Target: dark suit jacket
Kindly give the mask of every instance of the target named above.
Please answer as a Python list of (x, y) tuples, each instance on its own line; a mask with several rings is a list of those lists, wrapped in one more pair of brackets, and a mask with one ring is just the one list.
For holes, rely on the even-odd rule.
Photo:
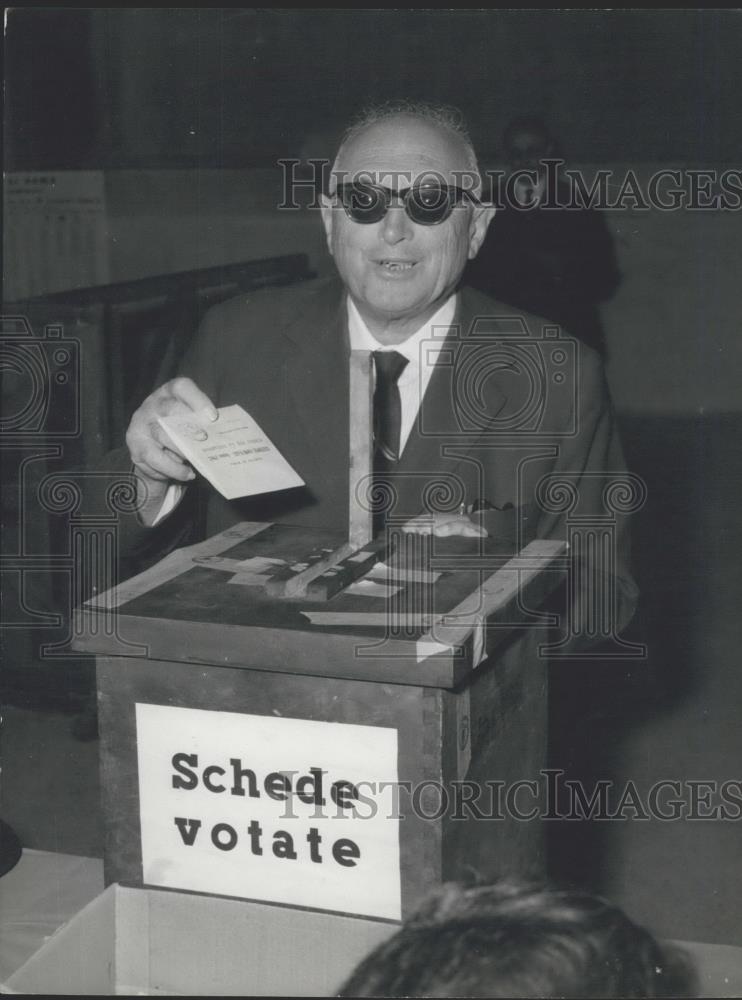
[[(612, 237), (601, 212), (594, 208), (539, 207), (523, 210), (511, 207), (499, 209), (477, 256), (467, 266), (464, 278), (469, 285), (519, 309), (527, 310), (561, 325), (566, 332), (602, 353), (605, 347), (599, 304), (613, 296), (621, 280)], [(557, 187), (555, 201), (557, 206), (568, 206), (571, 200), (570, 186), (561, 180)]]
[[(539, 318), (520, 315), (471, 289), (461, 289), (453, 328), (432, 376), (418, 418), (403, 453), (394, 482), (397, 498), (393, 514), (409, 517), (428, 509), (449, 509), (483, 500), (490, 508), (483, 523), (495, 532), (508, 510), (525, 543), (534, 537), (566, 538), (568, 515), (612, 516), (615, 526), (621, 625), (632, 615), (636, 592), (627, 563), (628, 538), (624, 516), (605, 511), (606, 477), (626, 474), (599, 355), (577, 341), (543, 339)], [(177, 510), (152, 530), (143, 527), (134, 515), (121, 517), (122, 548), (151, 562), (176, 546), (209, 536), (240, 520), (263, 520), (346, 530), (348, 514), (349, 397), (347, 313), (343, 289), (338, 280), (324, 280), (287, 289), (269, 290), (238, 297), (211, 310), (181, 367), (218, 406), (238, 403), (248, 410), (307, 483), (305, 487), (229, 502), (202, 481), (192, 485)], [(130, 469), (125, 448), (109, 456), (109, 469)], [(568, 513), (563, 503), (565, 488), (574, 502)]]

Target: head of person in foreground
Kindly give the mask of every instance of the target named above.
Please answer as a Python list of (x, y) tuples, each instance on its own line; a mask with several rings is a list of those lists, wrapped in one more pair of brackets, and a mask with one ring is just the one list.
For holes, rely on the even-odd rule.
[(360, 964), (338, 993), (343, 997), (535, 997), (636, 998), (693, 996), (694, 978), (688, 962), (680, 952), (663, 945), (611, 903), (582, 891), (553, 889), (542, 885), (508, 880), (494, 884), (467, 887), (450, 882), (432, 895), (404, 925)]

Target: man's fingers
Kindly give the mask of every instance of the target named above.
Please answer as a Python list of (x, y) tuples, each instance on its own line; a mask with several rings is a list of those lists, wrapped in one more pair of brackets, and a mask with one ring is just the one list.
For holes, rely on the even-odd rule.
[(176, 414), (206, 413), (211, 420), (218, 420), (218, 412), (209, 398), (190, 378), (180, 377), (169, 381), (149, 395), (132, 417), (126, 435), (126, 443), (133, 463), (140, 474), (140, 479), (151, 484), (156, 493), (155, 485), (170, 482), (187, 483), (195, 478), (195, 474), (165, 430), (159, 423), (158, 417)]
[(185, 404), (195, 412), (206, 410), (208, 418), (215, 421), (218, 417), (218, 411), (210, 399), (191, 379), (184, 377), (179, 377), (168, 383), (169, 393), (177, 400)]
[(430, 519), (422, 520), (415, 518), (405, 523), (402, 527), (402, 531), (408, 533), (414, 533), (430, 535), (434, 533), (434, 524)]
[(175, 443), (170, 437), (166, 430), (157, 422), (153, 422), (149, 425), (150, 435), (161, 448), (170, 452), (180, 460), (185, 461), (184, 457)]
[(407, 522), (402, 528), (404, 532), (432, 535), (439, 537), (461, 536), (468, 537), (487, 537), (488, 533), (483, 527), (470, 520), (466, 515), (452, 514), (434, 515), (433, 517), (422, 515)]
[(154, 479), (176, 480), (180, 482), (188, 482), (195, 478), (192, 468), (172, 453), (152, 442), (134, 456), (134, 464), (141, 468)]
[(475, 537), (487, 537), (487, 531), (482, 527), (471, 522), (466, 517), (462, 516), (454, 520), (443, 523), (436, 527), (435, 534), (440, 537), (454, 536)]
[(159, 483), (167, 483), (168, 481), (167, 477), (160, 473), (146, 462), (142, 460), (134, 463), (135, 471), (140, 474), (140, 477), (147, 481), (153, 481)]

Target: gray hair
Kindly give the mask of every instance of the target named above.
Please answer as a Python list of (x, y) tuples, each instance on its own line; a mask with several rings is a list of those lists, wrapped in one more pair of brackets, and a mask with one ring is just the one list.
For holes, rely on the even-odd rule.
[(423, 101), (396, 100), (367, 106), (354, 118), (343, 133), (333, 166), (335, 171), (345, 149), (355, 138), (369, 127), (400, 117), (407, 116), (416, 118), (449, 133), (459, 140), (464, 149), (466, 161), (466, 171), (474, 177), (473, 192), (480, 193), (483, 185), (476, 155), (462, 112), (454, 106), (443, 104), (438, 105)]

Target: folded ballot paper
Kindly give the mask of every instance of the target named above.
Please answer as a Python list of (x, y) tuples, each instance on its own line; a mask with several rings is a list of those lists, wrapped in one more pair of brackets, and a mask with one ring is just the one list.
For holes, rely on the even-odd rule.
[(218, 419), (214, 422), (207, 417), (207, 410), (158, 418), (160, 424), (185, 458), (227, 499), (251, 496), (303, 485), (304, 481), (287, 462), (253, 418), (239, 404), (218, 409)]

